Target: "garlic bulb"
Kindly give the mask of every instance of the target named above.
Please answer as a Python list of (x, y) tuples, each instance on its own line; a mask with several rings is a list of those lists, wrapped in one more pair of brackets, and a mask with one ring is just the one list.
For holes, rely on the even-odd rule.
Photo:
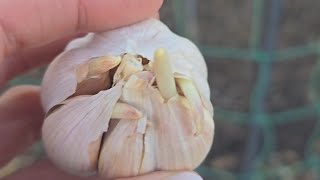
[(193, 170), (204, 160), (212, 144), (214, 131), (213, 110), (210, 100), (210, 91), (207, 81), (207, 68), (204, 60), (197, 47), (188, 40), (177, 35), (170, 31), (168, 27), (158, 20), (154, 19), (149, 19), (139, 23), (107, 32), (99, 33), (90, 33), (86, 37), (74, 40), (66, 48), (50, 65), (44, 77), (42, 87), (42, 102), (47, 115), (42, 128), (43, 142), (48, 155), (57, 166), (73, 174), (88, 176), (97, 173), (106, 178), (115, 178), (130, 177), (160, 170)]

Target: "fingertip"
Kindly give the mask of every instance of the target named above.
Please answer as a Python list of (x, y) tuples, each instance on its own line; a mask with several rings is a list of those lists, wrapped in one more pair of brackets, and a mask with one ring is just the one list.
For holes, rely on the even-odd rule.
[(40, 138), (40, 131), (44, 115), (41, 105), (40, 97), (39, 93), (40, 91), (39, 87), (33, 86), (16, 86), (18, 87), (11, 88), (0, 97), (0, 155), (0, 166), (7, 162), (16, 155), (22, 152), (26, 148), (38, 139)]
[(40, 87), (39, 86), (31, 85), (18, 85), (20, 86), (15, 86), (11, 88), (10, 89), (3, 93), (1, 97), (6, 98), (11, 98), (17, 96), (24, 96), (26, 94), (34, 93), (38, 93), (40, 91)]
[[(40, 88), (39, 86), (29, 85), (20, 85), (18, 86), (12, 87), (1, 95), (0, 97), (0, 113), (5, 113), (1, 111), (1, 110), (5, 109), (16, 110), (21, 110), (24, 108), (29, 109), (34, 107), (39, 108), (41, 108), (40, 92)], [(32, 105), (32, 106), (29, 105), (33, 104)]]

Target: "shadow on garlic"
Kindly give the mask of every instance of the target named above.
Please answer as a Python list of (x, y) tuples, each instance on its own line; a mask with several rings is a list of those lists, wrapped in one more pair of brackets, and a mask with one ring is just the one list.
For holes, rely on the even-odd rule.
[(193, 170), (204, 160), (211, 147), (214, 133), (213, 110), (210, 100), (210, 91), (207, 81), (207, 71), (205, 62), (199, 50), (189, 41), (172, 33), (161, 21), (150, 19), (136, 24), (100, 34), (90, 34), (82, 39), (71, 42), (64, 52), (55, 59), (49, 67), (45, 75), (42, 86), (42, 98), (43, 106), (47, 113), (42, 130), (43, 142), (49, 158), (58, 166), (64, 170), (76, 175), (89, 176), (97, 173), (101, 176), (109, 179), (135, 176), (159, 170)]

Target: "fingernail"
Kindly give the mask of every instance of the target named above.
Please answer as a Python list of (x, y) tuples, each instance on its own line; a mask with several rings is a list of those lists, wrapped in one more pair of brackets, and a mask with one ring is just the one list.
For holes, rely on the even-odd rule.
[(184, 172), (184, 173), (177, 174), (168, 178), (167, 180), (203, 180), (200, 176), (195, 173), (188, 172)]

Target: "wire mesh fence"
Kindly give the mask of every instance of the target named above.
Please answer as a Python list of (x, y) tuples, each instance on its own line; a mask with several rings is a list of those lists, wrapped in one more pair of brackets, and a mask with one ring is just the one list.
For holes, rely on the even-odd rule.
[[(264, 164), (270, 157), (272, 152), (275, 152), (277, 148), (277, 136), (275, 129), (277, 126), (303, 120), (308, 117), (318, 118), (320, 110), (317, 93), (319, 90), (318, 80), (320, 73), (317, 66), (312, 74), (309, 88), (312, 95), (313, 103), (302, 107), (298, 107), (278, 112), (269, 112), (266, 106), (266, 100), (271, 84), (271, 78), (273, 71), (273, 63), (282, 62), (287, 62), (319, 53), (319, 43), (315, 41), (302, 46), (290, 47), (279, 50), (278, 46), (279, 42), (281, 16), (283, 15), (283, 7), (285, 2), (281, 0), (273, 0), (269, 1), (259, 0), (252, 0), (252, 10), (250, 27), (248, 41), (248, 48), (222, 47), (205, 44), (199, 42), (190, 25), (196, 26), (198, 22), (193, 22), (195, 18), (190, 18), (189, 14), (195, 14), (198, 10), (197, 4), (193, 1), (187, 1), (177, 0), (173, 2), (175, 26), (178, 33), (188, 37), (196, 42), (207, 59), (221, 59), (225, 61), (251, 61), (257, 64), (257, 70), (255, 84), (250, 96), (249, 112), (239, 112), (217, 107), (215, 109), (215, 121), (221, 120), (236, 124), (244, 124), (248, 126), (249, 134), (245, 145), (241, 166), (237, 172), (233, 172), (207, 167), (206, 165), (199, 167), (198, 172), (206, 179), (295, 179), (288, 172), (289, 169), (299, 172), (307, 169), (311, 171), (310, 179), (320, 179), (320, 163), (319, 154), (315, 147), (320, 134), (320, 123), (317, 121), (316, 125), (310, 130), (312, 132), (304, 148), (304, 160), (293, 164), (290, 167), (286, 166), (265, 169)], [(190, 9), (191, 3), (193, 6), (193, 10)], [(278, 174), (282, 171), (283, 175)]]
[[(244, 88), (248, 93), (237, 102), (230, 100), (229, 106), (224, 105), (228, 95), (216, 93), (212, 99), (215, 109), (216, 130), (218, 133), (212, 151), (205, 162), (196, 170), (206, 179), (320, 179), (320, 124), (319, 120), (320, 116), (320, 84), (320, 64), (314, 61), (320, 52), (320, 44), (315, 37), (302, 43), (284, 43), (279, 41), (283, 40), (281, 27), (283, 23), (284, 11), (291, 2), (287, 0), (251, 0), (241, 1), (233, 0), (230, 6), (220, 11), (228, 11), (224, 15), (211, 13), (220, 8), (218, 1), (174, 0), (166, 2), (162, 10), (161, 15), (164, 20), (175, 32), (190, 39), (196, 43), (206, 58), (209, 69), (209, 80), (212, 90), (216, 90), (214, 78), (214, 72), (219, 70), (217, 65), (225, 63), (231, 65), (227, 69), (234, 76), (243, 76), (238, 72), (247, 73), (246, 77), (251, 77), (234, 85), (229, 85), (233, 92)], [(270, 104), (270, 92), (275, 84), (273, 79), (279, 72), (291, 74), (293, 83), (306, 88), (308, 92), (307, 96), (311, 101), (299, 103), (274, 110)], [(281, 135), (281, 131), (287, 128), (287, 125), (300, 122), (299, 126), (306, 126), (308, 133), (302, 141), (303, 147), (300, 148), (301, 158), (290, 163), (272, 163), (284, 157), (275, 157), (274, 152), (279, 151), (281, 144), (291, 141), (300, 141), (293, 139), (298, 136)], [(231, 142), (217, 153), (215, 149), (228, 140), (219, 136), (219, 123), (231, 124), (233, 128), (230, 132), (242, 137), (235, 126), (243, 128), (246, 134), (240, 142)], [(238, 158), (237, 162), (232, 162), (238, 167), (230, 168), (220, 165), (212, 165), (212, 161), (227, 150), (232, 149)], [(44, 68), (32, 72), (27, 76), (20, 77), (10, 82), (9, 86), (20, 84), (39, 84)], [(299, 70), (299, 61), (312, 61), (309, 66), (313, 67), (306, 70), (311, 72), (306, 73), (307, 79), (297, 80), (295, 75), (299, 71), (283, 70), (290, 63), (295, 64)], [(233, 29), (232, 26), (225, 25), (223, 21), (230, 21), (241, 29)], [(301, 3), (307, 3), (316, 7), (320, 7), (315, 0), (309, 0)], [(295, 97), (295, 85), (282, 93), (291, 93)], [(218, 36), (216, 30), (217, 25), (222, 30), (220, 39), (213, 39)], [(229, 158), (224, 158), (222, 164), (227, 162)], [(310, 121), (309, 125), (305, 125), (304, 121)], [(282, 96), (271, 97), (277, 100)], [(279, 140), (279, 136), (284, 136), (283, 140)], [(298, 83), (306, 80), (308, 83)], [(299, 177), (295, 174), (305, 174)], [(214, 18), (214, 23), (209, 20)], [(244, 99), (249, 103), (243, 103)]]

